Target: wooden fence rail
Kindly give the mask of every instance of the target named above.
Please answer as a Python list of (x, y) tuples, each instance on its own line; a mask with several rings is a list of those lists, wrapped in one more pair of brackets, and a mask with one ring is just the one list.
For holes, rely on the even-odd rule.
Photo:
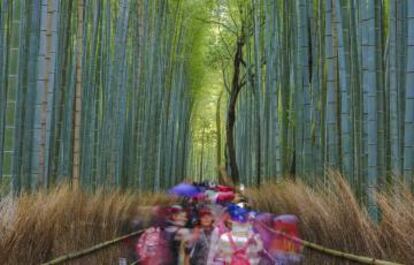
[[(403, 265), (403, 264), (386, 261), (364, 256), (360, 256), (325, 247), (296, 237), (293, 237), (285, 233), (275, 230), (263, 224), (262, 225), (271, 232), (282, 236), (288, 239), (298, 243), (312, 250), (317, 251), (326, 255), (332, 256), (346, 260), (356, 262), (361, 264), (382, 265)], [(126, 239), (136, 236), (143, 232), (145, 230), (141, 230), (104, 242), (83, 250), (72, 253), (66, 254), (41, 265), (50, 265), (61, 264), (70, 260), (73, 260), (93, 253), (103, 249), (119, 242)]]
[(136, 236), (143, 232), (145, 230), (140, 230), (114, 239), (101, 243), (86, 249), (71, 253), (61, 256), (50, 261), (42, 264), (43, 265), (50, 265), (61, 264), (70, 260), (73, 260), (93, 253), (103, 249), (117, 243), (129, 238)]

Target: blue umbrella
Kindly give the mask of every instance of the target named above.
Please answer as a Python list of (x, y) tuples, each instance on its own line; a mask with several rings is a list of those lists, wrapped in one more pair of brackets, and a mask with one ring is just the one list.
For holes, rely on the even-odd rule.
[(199, 194), (200, 192), (200, 190), (196, 187), (190, 184), (184, 183), (180, 183), (169, 190), (169, 194), (172, 195), (184, 197), (193, 197)]

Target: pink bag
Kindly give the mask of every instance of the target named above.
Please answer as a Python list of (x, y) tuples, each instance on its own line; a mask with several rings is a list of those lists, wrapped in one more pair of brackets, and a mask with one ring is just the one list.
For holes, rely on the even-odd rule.
[(161, 228), (157, 227), (150, 227), (140, 237), (135, 249), (137, 254), (140, 259), (141, 263), (139, 264), (157, 265), (161, 265), (170, 259), (170, 252), (168, 247), (168, 243), (165, 238), (164, 233)]
[(228, 234), (228, 236), (231, 246), (233, 250), (233, 254), (231, 260), (230, 265), (250, 265), (250, 263), (249, 259), (247, 255), (247, 249), (250, 242), (250, 239), (248, 240), (244, 246), (240, 248), (236, 246), (236, 245), (231, 234)]

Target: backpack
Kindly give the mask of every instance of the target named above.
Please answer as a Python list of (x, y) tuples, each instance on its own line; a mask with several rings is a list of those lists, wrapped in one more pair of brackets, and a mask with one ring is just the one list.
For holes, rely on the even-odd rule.
[(228, 236), (230, 243), (231, 246), (233, 250), (233, 256), (232, 254), (230, 265), (250, 265), (250, 263), (249, 259), (247, 255), (247, 250), (248, 246), (250, 243), (250, 238), (243, 247), (239, 248), (235, 243), (231, 234), (229, 232)]
[(140, 260), (145, 261), (150, 263), (148, 264), (159, 264), (155, 261), (163, 258), (160, 255), (165, 255), (169, 253), (169, 246), (167, 241), (165, 238), (164, 232), (161, 228), (157, 227), (150, 227), (141, 235), (136, 246), (136, 252), (140, 259)]

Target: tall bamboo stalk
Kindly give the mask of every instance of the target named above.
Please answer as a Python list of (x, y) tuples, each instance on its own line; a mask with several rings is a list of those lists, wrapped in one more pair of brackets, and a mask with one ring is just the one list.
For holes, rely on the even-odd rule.
[(77, 21), (76, 56), (76, 88), (74, 100), (73, 121), (73, 147), (72, 178), (74, 186), (78, 186), (80, 181), (80, 140), (81, 142), (80, 136), (82, 113), (82, 69), (83, 47), (83, 36), (84, 2), (83, 0), (77, 0)]
[(414, 55), (414, 4), (412, 1), (408, 1), (407, 8), (407, 21), (408, 25), (407, 46), (407, 53), (406, 82), (405, 87), (406, 91), (405, 98), (405, 116), (404, 125), (405, 129), (404, 138), (404, 182), (408, 185), (414, 190), (413, 180), (414, 166), (414, 133), (413, 135), (414, 127), (414, 91), (413, 87), (414, 77), (414, 65), (413, 61)]

